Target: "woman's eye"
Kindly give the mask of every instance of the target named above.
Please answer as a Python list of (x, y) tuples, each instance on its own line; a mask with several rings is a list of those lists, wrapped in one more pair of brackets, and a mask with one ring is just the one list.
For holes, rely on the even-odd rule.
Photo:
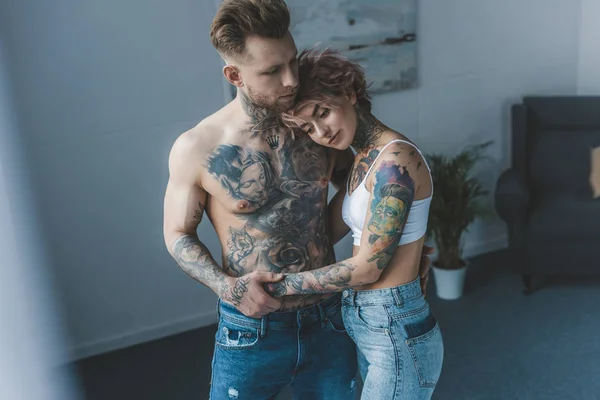
[(312, 126), (308, 128), (304, 131), (308, 134), (312, 134), (314, 132), (314, 128)]
[(328, 116), (330, 111), (328, 108), (323, 108), (323, 110), (320, 116), (320, 118), (324, 118)]

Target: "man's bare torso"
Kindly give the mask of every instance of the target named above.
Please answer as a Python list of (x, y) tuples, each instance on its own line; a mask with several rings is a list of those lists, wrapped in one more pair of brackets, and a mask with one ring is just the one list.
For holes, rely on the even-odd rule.
[(199, 183), (208, 194), (205, 210), (216, 231), (222, 246), (222, 264), (228, 275), (241, 276), (256, 270), (276, 272), (297, 272), (322, 267), (334, 261), (326, 226), (327, 192), (333, 164), (332, 151), (316, 144), (305, 135), (295, 136), (276, 119), (276, 114), (254, 118), (239, 113), (240, 107), (233, 103), (208, 118), (187, 134), (193, 136), (200, 160), (197, 164)]

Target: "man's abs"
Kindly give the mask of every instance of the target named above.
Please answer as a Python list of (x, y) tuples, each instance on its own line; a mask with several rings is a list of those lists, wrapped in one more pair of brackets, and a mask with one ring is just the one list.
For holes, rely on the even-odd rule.
[(257, 270), (280, 273), (294, 273), (322, 267), (334, 259), (325, 226), (324, 207), (326, 196), (321, 199), (315, 199), (311, 202), (288, 198), (274, 199), (267, 203), (267, 208), (246, 212), (233, 212), (227, 209), (215, 197), (209, 197), (206, 211), (218, 235), (222, 248), (222, 264), (228, 275), (241, 276)]

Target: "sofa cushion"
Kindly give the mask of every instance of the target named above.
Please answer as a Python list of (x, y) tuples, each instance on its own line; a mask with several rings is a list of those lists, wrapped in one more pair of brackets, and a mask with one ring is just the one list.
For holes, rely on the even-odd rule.
[(600, 198), (600, 146), (591, 150), (591, 167), (590, 182), (592, 189), (594, 198)]
[(539, 237), (567, 238), (572, 239), (580, 238), (584, 239), (597, 238), (600, 246), (600, 202), (590, 198), (586, 199), (582, 199), (567, 195), (562, 195), (558, 196), (549, 196), (541, 201), (534, 205), (530, 217), (528, 231), (528, 238)]
[(559, 194), (570, 193), (588, 199), (592, 197), (591, 189), (589, 181), (591, 166), (590, 148), (600, 146), (600, 130), (574, 131), (549, 131), (540, 131), (533, 139), (530, 162), (529, 179), (534, 196), (543, 196), (547, 193)]

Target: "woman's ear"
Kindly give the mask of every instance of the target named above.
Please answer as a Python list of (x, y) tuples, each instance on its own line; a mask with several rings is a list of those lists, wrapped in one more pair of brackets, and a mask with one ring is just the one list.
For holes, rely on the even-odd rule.
[(237, 87), (243, 87), (244, 83), (239, 71), (237, 67), (236, 67), (232, 65), (228, 64), (223, 67), (223, 73), (226, 79), (233, 85)]
[(356, 104), (357, 100), (356, 92), (353, 90), (349, 90), (348, 94), (348, 98), (353, 106)]

